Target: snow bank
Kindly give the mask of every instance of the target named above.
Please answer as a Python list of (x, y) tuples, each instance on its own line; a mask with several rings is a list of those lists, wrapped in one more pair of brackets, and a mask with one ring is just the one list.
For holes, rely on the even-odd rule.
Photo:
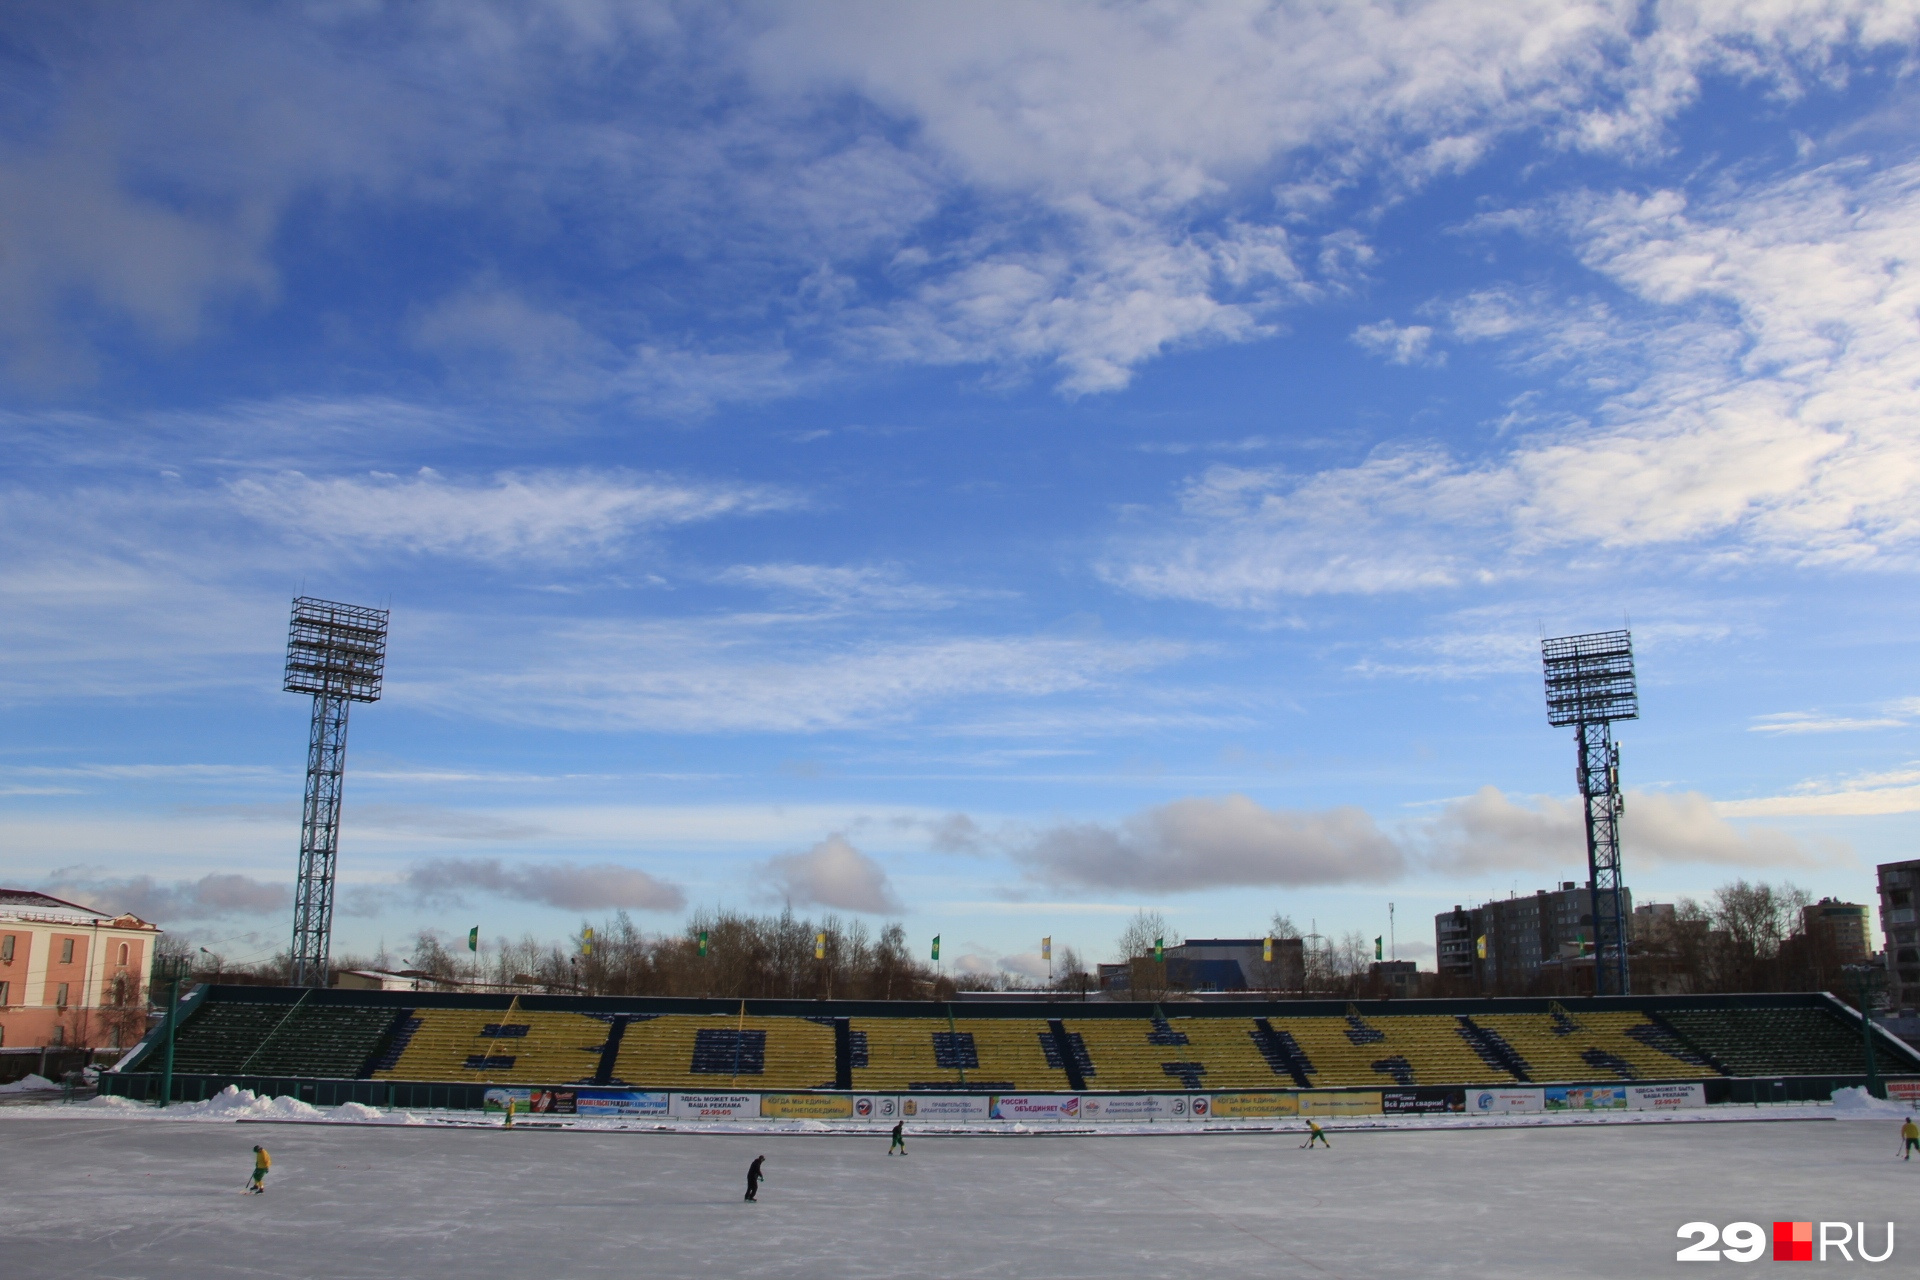
[(1920, 1115), (1920, 1106), (1872, 1096), (1863, 1086), (1834, 1090), (1832, 1097), (1834, 1119), (1846, 1120), (1900, 1121), (1911, 1115)]
[(24, 1092), (60, 1088), (55, 1082), (37, 1074), (29, 1074), (20, 1080), (0, 1086), (0, 1094)]

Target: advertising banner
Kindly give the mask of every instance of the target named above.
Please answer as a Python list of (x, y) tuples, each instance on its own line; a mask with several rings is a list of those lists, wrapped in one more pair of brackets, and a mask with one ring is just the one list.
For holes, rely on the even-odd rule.
[(1221, 1094), (1215, 1093), (1209, 1099), (1212, 1118), (1223, 1120), (1286, 1117), (1297, 1116), (1300, 1112), (1298, 1095), (1290, 1093), (1249, 1093)]
[(1544, 1092), (1544, 1107), (1548, 1111), (1609, 1110), (1626, 1109), (1628, 1105), (1626, 1085), (1584, 1085), (1580, 1086), (1547, 1086)]
[(1467, 1110), (1471, 1113), (1485, 1114), (1494, 1113), (1536, 1112), (1544, 1110), (1543, 1093), (1542, 1089), (1494, 1089), (1468, 1090), (1466, 1094)]
[(1381, 1092), (1383, 1114), (1443, 1114), (1464, 1112), (1466, 1105), (1465, 1090), (1429, 1088)]
[(1211, 1112), (1211, 1098), (1207, 1095), (1191, 1095), (1190, 1100), (1190, 1111), (1194, 1120), (1204, 1120), (1210, 1118)]
[(1326, 1092), (1309, 1091), (1298, 1095), (1299, 1113), (1304, 1116), (1369, 1116), (1382, 1114), (1383, 1096), (1379, 1091)]
[(853, 1118), (864, 1120), (876, 1120), (890, 1123), (901, 1115), (899, 1098), (888, 1095), (864, 1095), (853, 1098)]
[(828, 1120), (853, 1118), (855, 1114), (854, 1098), (842, 1094), (783, 1093), (760, 1094), (760, 1114), (763, 1118)]
[(576, 1091), (519, 1087), (494, 1087), (486, 1090), (483, 1096), (483, 1112), (504, 1114), (509, 1097), (513, 1099), (515, 1114), (522, 1116), (533, 1114), (574, 1114), (576, 1110)]
[(989, 1097), (980, 1096), (927, 1095), (923, 1096), (909, 1095), (899, 1098), (902, 1118), (938, 1122), (987, 1120), (990, 1113)]
[(709, 1120), (757, 1118), (760, 1113), (758, 1095), (749, 1093), (676, 1093), (672, 1096), (671, 1113), (674, 1118)]
[(1019, 1121), (1076, 1121), (1080, 1119), (1080, 1098), (1075, 1095), (990, 1095), (989, 1119)]
[(1704, 1085), (1700, 1083), (1677, 1083), (1671, 1084), (1627, 1085), (1628, 1106), (1633, 1109), (1659, 1110), (1698, 1107), (1706, 1106)]
[(1888, 1099), (1911, 1103), (1920, 1102), (1920, 1080), (1886, 1080)]
[(1081, 1117), (1089, 1121), (1130, 1122), (1168, 1120), (1188, 1120), (1192, 1117), (1189, 1099), (1184, 1095), (1120, 1095), (1116, 1096), (1083, 1096), (1080, 1101)]
[(584, 1117), (605, 1119), (626, 1118), (664, 1119), (670, 1115), (671, 1094), (667, 1092), (649, 1092), (630, 1090), (584, 1088), (579, 1090), (576, 1102), (578, 1113)]

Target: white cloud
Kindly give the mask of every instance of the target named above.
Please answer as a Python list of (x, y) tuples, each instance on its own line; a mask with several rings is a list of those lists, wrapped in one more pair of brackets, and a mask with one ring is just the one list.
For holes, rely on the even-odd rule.
[(1882, 717), (1874, 718), (1836, 717), (1802, 712), (1787, 712), (1756, 716), (1747, 731), (1782, 736), (1815, 733), (1844, 732), (1901, 726), (1907, 722), (1903, 719)]
[(1429, 363), (1444, 364), (1445, 352), (1430, 353), (1429, 349), (1433, 335), (1432, 326), (1420, 325), (1401, 326), (1390, 320), (1383, 320), (1355, 328), (1351, 336), (1355, 343), (1372, 353), (1386, 358), (1392, 363), (1402, 365)]
[(1321, 811), (1271, 810), (1239, 794), (1216, 798), (1187, 798), (1151, 809), (1118, 823), (1065, 824), (1036, 833), (1015, 855), (1037, 877), (1055, 883), (1087, 887), (1179, 892), (1226, 886), (1300, 886), (1351, 883), (1382, 883), (1398, 879), (1407, 868), (1403, 851), (1364, 811), (1350, 806)]
[(582, 864), (564, 861), (528, 863), (509, 866), (496, 859), (434, 859), (415, 864), (406, 875), (405, 886), (419, 902), (460, 904), (475, 892), (585, 912), (631, 908), (658, 911), (678, 911), (687, 903), (681, 888), (638, 869), (612, 863)]
[(1504, 452), (1476, 462), (1433, 448), (1397, 447), (1352, 466), (1301, 477), (1278, 469), (1213, 468), (1188, 484), (1167, 527), (1119, 544), (1102, 573), (1139, 593), (1258, 608), (1286, 595), (1421, 590), (1531, 571), (1547, 559), (1600, 548), (1618, 556), (1671, 547), (1723, 564), (1768, 559), (1812, 566), (1910, 566), (1920, 541), (1920, 423), (1910, 411), (1912, 386), (1920, 383), (1920, 266), (1905, 249), (1920, 235), (1920, 163), (1874, 172), (1850, 163), (1690, 202), (1678, 194), (1592, 196), (1564, 206), (1559, 222), (1590, 265), (1631, 295), (1618, 307), (1575, 299), (1563, 306), (1488, 290), (1460, 302), (1451, 313), (1456, 337), (1499, 343), (1518, 360), (1564, 371), (1575, 387), (1599, 392), (1592, 420), (1531, 431)]
[(1868, 773), (1836, 782), (1830, 780), (1810, 781), (1783, 795), (1718, 802), (1716, 809), (1729, 817), (1843, 817), (1887, 815), (1920, 812), (1920, 767), (1910, 764), (1902, 768)]
[(229, 485), (234, 503), (250, 517), (309, 538), (403, 552), (489, 559), (566, 558), (607, 554), (640, 531), (734, 515), (748, 515), (793, 507), (795, 497), (764, 487), (693, 482), (595, 471), (503, 473), (486, 482), (460, 482), (423, 468), (414, 475), (312, 478), (296, 472), (265, 479), (246, 478)]
[[(1449, 873), (1470, 873), (1511, 869), (1562, 870), (1571, 875), (1587, 866), (1584, 820), (1579, 800), (1539, 795), (1526, 802), (1517, 801), (1488, 785), (1470, 797), (1450, 803), (1420, 834), (1432, 867)], [(1787, 833), (1763, 827), (1737, 828), (1725, 820), (1726, 808), (1697, 793), (1628, 792), (1621, 827), (1622, 852), (1633, 866), (1655, 868), (1673, 864), (1707, 864), (1750, 867), (1817, 866), (1831, 859)]]
[(921, 610), (946, 608), (958, 603), (957, 593), (909, 581), (896, 566), (838, 566), (784, 563), (733, 566), (716, 576), (719, 582), (818, 599), (838, 608), (869, 608), (891, 610)]
[(211, 873), (192, 880), (161, 881), (145, 874), (128, 877), (102, 877), (90, 867), (68, 867), (51, 872), (40, 890), (56, 897), (115, 914), (130, 912), (164, 927), (176, 920), (201, 920), (283, 914), (291, 905), (291, 893), (285, 883), (268, 883), (239, 873)]
[(763, 867), (766, 895), (800, 904), (810, 904), (870, 914), (895, 914), (905, 911), (881, 865), (851, 844), (844, 836), (835, 832), (803, 852), (773, 857)]

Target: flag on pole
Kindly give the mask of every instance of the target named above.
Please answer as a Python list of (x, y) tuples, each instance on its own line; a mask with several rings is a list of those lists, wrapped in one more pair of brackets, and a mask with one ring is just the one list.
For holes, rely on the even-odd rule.
[(583, 955), (591, 956), (593, 948), (593, 931), (590, 926), (583, 929), (581, 950)]
[(709, 934), (707, 930), (702, 930), (697, 933), (697, 955), (705, 958), (708, 954)]
[(1045, 936), (1041, 942), (1041, 959), (1051, 961), (1051, 936)]
[(824, 931), (816, 934), (814, 956), (816, 960), (824, 960), (826, 955), (826, 947), (827, 935)]
[(940, 960), (940, 935), (935, 935), (932, 940), (931, 955), (931, 959), (936, 962)]
[(1273, 959), (1273, 945), (1274, 941), (1273, 937), (1269, 935), (1264, 939), (1263, 952), (1263, 961), (1267, 963), (1271, 963)]
[(1384, 936), (1377, 936), (1375, 940), (1375, 955), (1376, 961), (1383, 960), (1384, 956), (1383, 946)]
[(1487, 959), (1487, 939), (1485, 935), (1480, 935), (1476, 941), (1476, 954), (1478, 959), (1483, 960)]
[(475, 926), (470, 929), (468, 939), (468, 947), (470, 951), (477, 953), (478, 945), (478, 926)]
[(1153, 958), (1156, 963), (1160, 963), (1164, 961), (1164, 939), (1158, 937), (1154, 940), (1153, 953)]

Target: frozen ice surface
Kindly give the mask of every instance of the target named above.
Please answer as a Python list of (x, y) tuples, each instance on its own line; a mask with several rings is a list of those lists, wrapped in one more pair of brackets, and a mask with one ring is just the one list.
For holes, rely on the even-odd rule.
[[(1010, 1277), (1317, 1276), (1603, 1277), (1686, 1274), (1698, 1269), (1674, 1262), (1677, 1226), (1688, 1221), (1844, 1220), (1899, 1224), (1889, 1274), (1911, 1274), (1920, 1256), (1920, 1163), (1899, 1161), (1897, 1125), (1815, 1121), (1332, 1132), (1332, 1150), (1301, 1151), (1294, 1132), (1164, 1137), (908, 1137), (908, 1158), (887, 1157), (885, 1136), (616, 1132), (383, 1125), (157, 1123), (78, 1106), (56, 1116), (0, 1124), (0, 1147), (15, 1174), (0, 1201), (0, 1269), (10, 1275), (215, 1280), (242, 1276), (571, 1280), (575, 1277)], [(241, 1195), (256, 1141), (274, 1156), (265, 1197)], [(769, 1156), (759, 1205), (741, 1203), (748, 1161)]]

